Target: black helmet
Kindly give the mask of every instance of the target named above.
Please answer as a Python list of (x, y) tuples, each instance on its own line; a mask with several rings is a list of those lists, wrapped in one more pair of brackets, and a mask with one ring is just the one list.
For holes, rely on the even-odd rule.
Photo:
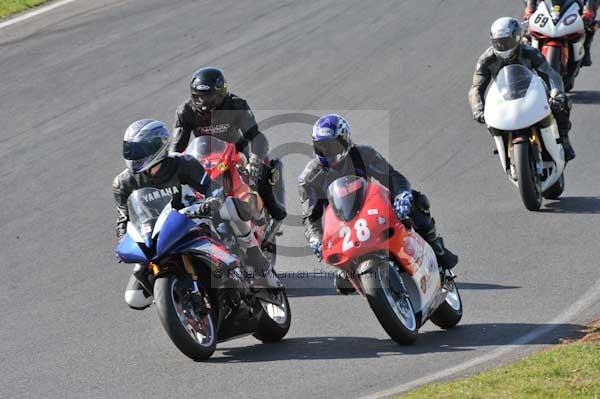
[(205, 111), (214, 109), (222, 104), (225, 97), (228, 93), (227, 83), (223, 73), (220, 69), (212, 67), (205, 67), (198, 70), (194, 73), (190, 84), (192, 104), (193, 108), (197, 111)]
[(520, 44), (521, 38), (521, 26), (518, 20), (508, 17), (503, 17), (496, 20), (492, 25), (490, 31), (490, 37), (494, 53), (499, 57), (503, 59), (511, 59), (516, 53), (516, 51)]
[(146, 171), (166, 158), (170, 144), (171, 136), (165, 124), (162, 122), (150, 119), (143, 119), (132, 123), (127, 129), (124, 136), (123, 149), (123, 156), (126, 161), (127, 166), (132, 173), (138, 173)]

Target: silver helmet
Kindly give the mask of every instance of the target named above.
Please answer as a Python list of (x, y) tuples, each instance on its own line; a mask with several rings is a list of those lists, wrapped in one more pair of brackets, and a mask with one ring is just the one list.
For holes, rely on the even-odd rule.
[(148, 119), (143, 119), (135, 122), (130, 125), (125, 133), (123, 144), (123, 156), (126, 161), (127, 166), (132, 173), (140, 173), (146, 171), (167, 157), (171, 138), (170, 134), (165, 124), (159, 121)]
[(499, 57), (503, 59), (510, 59), (516, 52), (520, 44), (522, 32), (521, 31), (521, 26), (518, 20), (510, 17), (503, 17), (498, 19), (492, 24), (490, 32), (491, 42), (494, 53)]

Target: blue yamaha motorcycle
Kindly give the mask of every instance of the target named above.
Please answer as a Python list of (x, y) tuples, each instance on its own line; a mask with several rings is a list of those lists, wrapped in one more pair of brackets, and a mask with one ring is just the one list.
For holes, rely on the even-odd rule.
[(210, 358), (215, 350), (217, 342), (251, 334), (263, 342), (281, 341), (290, 328), (291, 314), (285, 287), (277, 280), (277, 287), (258, 289), (252, 287), (244, 263), (244, 255), (227, 226), (226, 215), (218, 216), (218, 221), (211, 218), (191, 218), (186, 215), (186, 209), (179, 211), (171, 207), (171, 193), (164, 189), (144, 188), (133, 192), (128, 199), (129, 221), (126, 235), (117, 248), (117, 256), (122, 262), (138, 264), (135, 275), (149, 295), (153, 295), (159, 318), (168, 335), (180, 351), (194, 360), (205, 360)]

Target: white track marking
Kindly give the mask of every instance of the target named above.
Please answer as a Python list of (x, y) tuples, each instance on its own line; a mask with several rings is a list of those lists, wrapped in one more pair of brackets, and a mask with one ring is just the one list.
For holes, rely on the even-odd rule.
[(62, 6), (73, 2), (78, 0), (62, 0), (47, 5), (45, 6), (41, 6), (29, 12), (24, 13), (24, 14), (17, 17), (12, 18), (4, 22), (0, 23), (0, 29), (4, 28), (31, 18), (52, 10)]
[(551, 321), (546, 325), (540, 327), (517, 339), (511, 343), (479, 357), (471, 359), (465, 362), (404, 384), (365, 396), (359, 399), (375, 399), (392, 397), (422, 385), (430, 383), (440, 379), (449, 377), (478, 365), (488, 362), (506, 354), (547, 334), (559, 326), (571, 320), (579, 313), (600, 299), (600, 279), (592, 287), (569, 308)]

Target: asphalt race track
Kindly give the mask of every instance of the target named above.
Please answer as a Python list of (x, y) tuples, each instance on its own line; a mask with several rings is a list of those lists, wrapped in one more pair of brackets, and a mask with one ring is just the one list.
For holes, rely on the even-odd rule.
[[(476, 59), (488, 44), (488, 27), (497, 16), (521, 16), (521, 1), (299, 1), (88, 0), (76, 2), (0, 30), (0, 232), (2, 277), (0, 281), (0, 397), (93, 398), (199, 397), (344, 398), (368, 395), (432, 375), (447, 377), (451, 368), (460, 374), (514, 358), (574, 331), (598, 312), (600, 219), (600, 112), (600, 46), (595, 43), (595, 66), (580, 73), (572, 97), (574, 103), (572, 140), (578, 157), (566, 170), (566, 191), (560, 201), (546, 201), (540, 213), (526, 211), (515, 188), (509, 183), (492, 151), (493, 142), (484, 128), (472, 121), (466, 97)], [(173, 123), (175, 107), (188, 97), (189, 75), (203, 64), (223, 67), (233, 92), (248, 99), (272, 144), (285, 158), (289, 213), (300, 213), (295, 180), (308, 160), (307, 147), (312, 116), (331, 111), (343, 112), (351, 122), (355, 141), (373, 144), (432, 199), (432, 210), (448, 245), (462, 256), (457, 271), (466, 312), (460, 327), (447, 333), (428, 323), (414, 346), (401, 347), (390, 341), (361, 296), (335, 296), (327, 267), (308, 256), (298, 218), (291, 217), (281, 240), (280, 272), (297, 272), (288, 278), (293, 316), (291, 332), (280, 344), (263, 345), (250, 336), (220, 344), (210, 362), (194, 363), (178, 352), (163, 330), (152, 307), (140, 313), (127, 308), (122, 296), (131, 268), (114, 260), (114, 207), (110, 181), (125, 166), (121, 158), (122, 134), (131, 121), (149, 116)], [(308, 279), (316, 271), (324, 274)]]

